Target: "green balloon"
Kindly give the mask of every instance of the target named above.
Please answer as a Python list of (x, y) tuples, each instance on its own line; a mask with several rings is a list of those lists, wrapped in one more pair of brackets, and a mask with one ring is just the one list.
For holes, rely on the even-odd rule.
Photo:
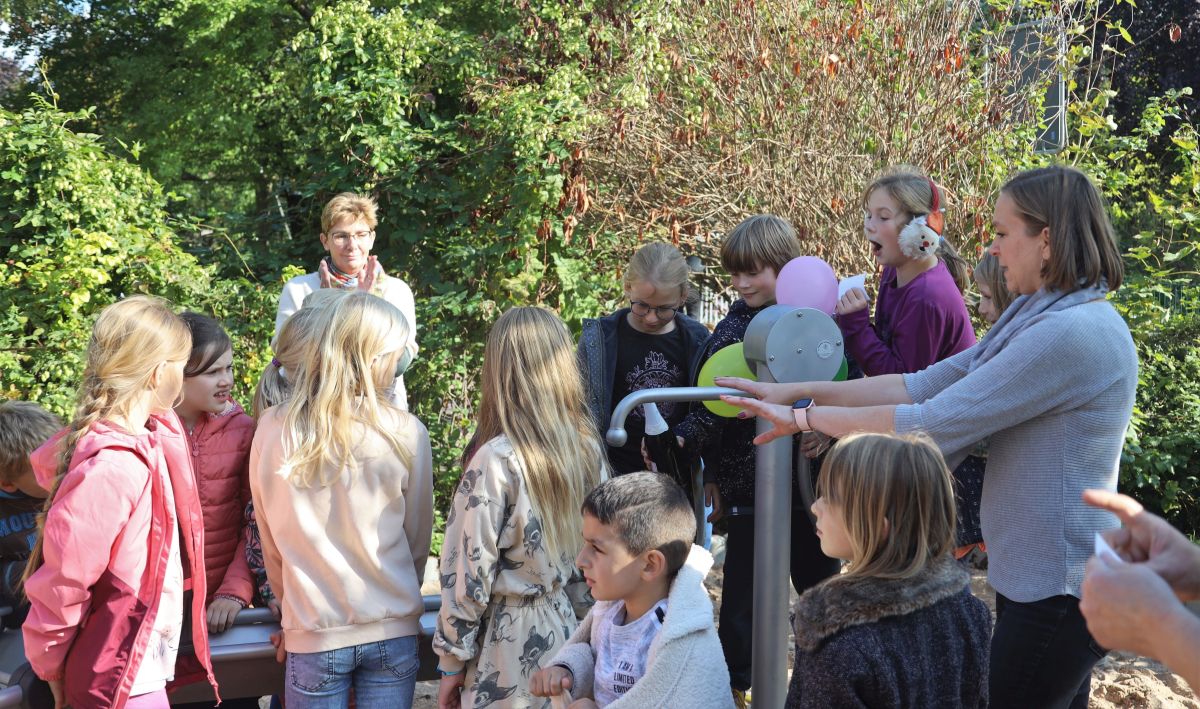
[(848, 374), (848, 361), (844, 356), (838, 371), (834, 376), (833, 381), (846, 381)]
[[(717, 377), (738, 377), (757, 381), (757, 377), (750, 369), (744, 357), (743, 344), (739, 342), (720, 349), (706, 361), (699, 372), (697, 385), (701, 387), (717, 386), (713, 380)], [(734, 418), (742, 409), (719, 400), (701, 402), (711, 411), (718, 416)]]

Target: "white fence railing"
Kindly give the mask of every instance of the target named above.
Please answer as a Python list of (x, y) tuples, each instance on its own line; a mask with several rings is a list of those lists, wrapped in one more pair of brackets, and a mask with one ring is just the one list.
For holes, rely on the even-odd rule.
[(714, 328), (719, 321), (724, 318), (735, 299), (735, 295), (727, 291), (720, 292), (701, 286), (699, 290), (699, 297), (696, 303), (687, 308), (689, 315), (710, 329)]

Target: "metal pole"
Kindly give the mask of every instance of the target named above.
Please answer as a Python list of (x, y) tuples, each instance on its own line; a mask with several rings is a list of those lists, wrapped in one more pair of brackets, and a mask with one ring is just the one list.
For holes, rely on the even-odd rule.
[[(628, 439), (628, 435), (624, 428), (625, 420), (633, 409), (646, 403), (718, 400), (721, 394), (740, 396), (745, 393), (735, 389), (716, 387), (672, 387), (644, 389), (632, 392), (622, 399), (616, 406), (611, 417), (609, 429), (606, 433), (606, 441), (611, 445), (619, 447), (624, 445)], [(701, 544), (704, 535), (706, 520), (704, 505), (702, 474), (701, 470), (696, 470), (692, 480), (694, 499), (694, 513), (697, 524), (696, 542)]]
[[(770, 709), (784, 706), (786, 700), (788, 607), (789, 599), (791, 488), (791, 463), (792, 441), (791, 437), (781, 437), (758, 447), (756, 453), (755, 510), (752, 673), (753, 705)], [(765, 363), (758, 362), (758, 381), (770, 383), (775, 381)], [(773, 427), (761, 417), (757, 419), (756, 430), (760, 434)], [(749, 581), (725, 578), (725, 584)]]

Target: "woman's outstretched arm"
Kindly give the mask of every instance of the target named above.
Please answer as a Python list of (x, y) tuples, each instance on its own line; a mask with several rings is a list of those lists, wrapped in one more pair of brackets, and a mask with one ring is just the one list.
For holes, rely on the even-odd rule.
[[(863, 407), (815, 406), (806, 411), (807, 421), (812, 430), (837, 438), (856, 432), (890, 433), (894, 431), (895, 404)], [(793, 435), (801, 432), (796, 420), (795, 410), (788, 404), (775, 404), (742, 397), (722, 396), (722, 400), (727, 403), (745, 408), (747, 414), (760, 416), (774, 425), (772, 429), (757, 436), (753, 442), (758, 445), (782, 436)]]
[(799, 399), (810, 398), (819, 406), (856, 407), (909, 404), (914, 403), (905, 385), (903, 375), (891, 374), (839, 382), (825, 382), (821, 381), (767, 384), (740, 378), (719, 377), (715, 379), (715, 385), (739, 389), (746, 392), (751, 396), (769, 403), (790, 405)]

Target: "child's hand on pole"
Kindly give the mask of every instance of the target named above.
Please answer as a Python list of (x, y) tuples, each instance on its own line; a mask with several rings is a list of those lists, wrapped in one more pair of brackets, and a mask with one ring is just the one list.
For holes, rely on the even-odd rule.
[(222, 633), (232, 626), (238, 613), (244, 606), (238, 601), (230, 598), (215, 597), (207, 609), (207, 622), (210, 633)]

